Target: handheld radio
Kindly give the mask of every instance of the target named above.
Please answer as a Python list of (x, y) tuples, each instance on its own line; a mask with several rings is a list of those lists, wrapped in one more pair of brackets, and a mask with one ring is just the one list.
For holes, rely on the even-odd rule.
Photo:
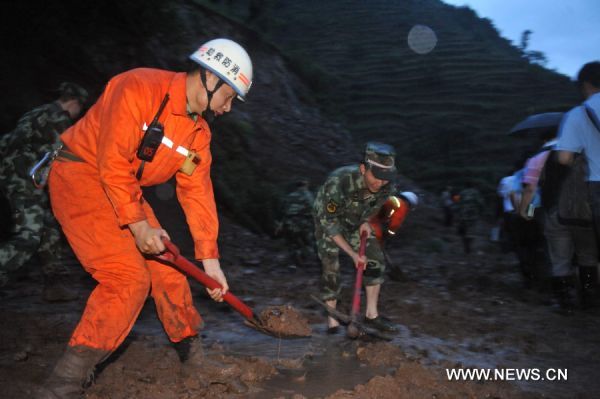
[(152, 161), (161, 143), (164, 136), (164, 127), (158, 120), (169, 98), (168, 92), (163, 99), (157, 113), (154, 117), (151, 123), (147, 128), (136, 153), (137, 157), (143, 161), (150, 162)]

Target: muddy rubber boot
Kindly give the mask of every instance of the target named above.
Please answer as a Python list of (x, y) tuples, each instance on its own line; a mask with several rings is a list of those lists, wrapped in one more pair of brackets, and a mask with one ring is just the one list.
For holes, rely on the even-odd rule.
[(572, 276), (565, 276), (563, 277), (553, 277), (552, 281), (552, 285), (554, 296), (554, 302), (552, 306), (555, 312), (564, 315), (573, 315), (575, 307), (575, 299), (572, 292), (574, 285)]
[(79, 297), (78, 293), (73, 290), (72, 288), (68, 287), (61, 276), (44, 276), (43, 300), (47, 302), (66, 302), (75, 300)]
[(248, 388), (239, 378), (241, 371), (238, 365), (234, 364), (228, 364), (212, 359), (208, 359), (205, 355), (202, 345), (202, 341), (199, 335), (187, 338), (176, 344), (176, 349), (182, 361), (190, 373), (197, 374), (200, 379), (209, 384), (214, 383), (225, 384), (230, 392), (239, 394), (247, 392)]
[(68, 345), (67, 349), (56, 365), (51, 374), (44, 384), (36, 393), (36, 399), (76, 399), (81, 398), (84, 390), (84, 384), (89, 383), (92, 379), (95, 366), (107, 357), (111, 352), (81, 346), (73, 347)]
[(580, 297), (581, 301), (581, 305), (583, 309), (589, 309), (597, 306), (597, 294), (598, 296), (597, 288), (598, 284), (597, 282), (598, 276), (598, 272), (596, 267), (579, 267), (579, 275), (581, 286)]

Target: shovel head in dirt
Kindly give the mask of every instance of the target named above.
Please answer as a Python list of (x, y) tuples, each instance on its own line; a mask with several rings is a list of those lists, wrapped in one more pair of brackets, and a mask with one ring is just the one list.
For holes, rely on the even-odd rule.
[[(205, 287), (211, 289), (222, 288), (220, 284), (193, 263), (181, 255), (177, 246), (168, 240), (163, 239), (166, 248), (165, 252), (156, 258), (166, 262), (193, 278)], [(274, 331), (268, 328), (262, 320), (256, 316), (252, 309), (241, 300), (229, 291), (223, 296), (223, 300), (244, 317), (246, 325), (255, 329), (260, 332), (279, 338), (294, 338), (301, 337), (294, 334), (288, 334), (284, 332)]]

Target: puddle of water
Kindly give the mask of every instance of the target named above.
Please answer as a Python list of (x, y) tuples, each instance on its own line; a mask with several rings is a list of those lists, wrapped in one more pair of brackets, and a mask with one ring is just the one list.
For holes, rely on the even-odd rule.
[(322, 397), (330, 395), (340, 389), (352, 390), (358, 384), (364, 384), (377, 375), (384, 374), (387, 370), (380, 367), (369, 367), (357, 359), (354, 346), (342, 336), (338, 336), (322, 340), (317, 345), (320, 349), (320, 353), (305, 359), (300, 370), (293, 370), (291, 373), (281, 369), (279, 374), (264, 382), (261, 387), (265, 391), (249, 397), (254, 398), (274, 398), (293, 393), (303, 395), (307, 397)]
[(397, 325), (399, 331), (397, 335), (391, 343), (399, 347), (407, 354), (423, 359), (424, 363), (430, 362), (449, 361), (456, 363), (461, 363), (464, 367), (483, 368), (493, 368), (498, 366), (498, 364), (503, 362), (509, 357), (518, 355), (520, 352), (513, 348), (507, 347), (500, 347), (489, 343), (487, 337), (483, 336), (459, 340), (445, 339), (440, 338), (423, 334), (413, 334), (407, 326), (401, 325)]
[[(278, 360), (298, 359), (303, 363), (300, 369), (279, 368), (279, 374), (259, 384), (265, 390), (248, 398), (265, 399), (286, 396), (296, 393), (309, 397), (324, 397), (340, 389), (352, 390), (357, 384), (363, 384), (376, 375), (391, 373), (389, 369), (367, 367), (357, 359), (354, 342), (346, 339), (343, 335), (329, 336), (325, 334), (322, 326), (317, 327), (311, 338), (291, 339), (279, 339), (263, 334), (244, 325), (242, 317), (233, 311), (225, 311), (210, 309), (205, 318), (206, 327), (202, 332), (206, 349), (215, 343), (222, 345), (226, 354), (267, 358), (276, 365)], [(548, 357), (532, 354), (523, 355), (518, 346), (502, 345), (489, 342), (488, 336), (461, 338), (440, 338), (423, 334), (415, 334), (406, 325), (398, 325), (399, 332), (391, 343), (425, 365), (445, 361), (468, 368), (490, 369), (503, 368), (544, 367), (548, 362)], [(134, 328), (134, 333), (162, 337), (168, 342), (152, 306), (147, 306)], [(512, 381), (523, 389), (540, 392), (548, 391), (548, 382)], [(562, 359), (555, 367), (569, 367), (573, 372), (569, 379), (576, 380), (574, 359)], [(551, 387), (555, 393), (567, 393), (568, 385), (555, 383)]]

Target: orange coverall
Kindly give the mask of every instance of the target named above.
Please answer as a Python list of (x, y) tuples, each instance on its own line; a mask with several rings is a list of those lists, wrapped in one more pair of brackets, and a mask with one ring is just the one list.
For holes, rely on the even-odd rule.
[[(182, 205), (195, 245), (196, 259), (218, 258), (217, 240), (218, 222), (210, 173), (211, 155), (209, 146), (211, 135), (207, 122), (199, 116), (196, 122), (186, 112), (186, 74), (152, 69), (135, 69), (111, 78), (102, 95), (82, 119), (61, 136), (66, 148), (84, 162), (78, 162), (59, 157), (53, 163), (49, 179), (49, 189), (54, 213), (80, 262), (98, 283), (89, 298), (82, 317), (69, 342), (71, 346), (81, 345), (112, 352), (122, 343), (133, 326), (150, 291), (155, 302), (158, 315), (170, 340), (176, 342), (196, 334), (203, 321), (194, 306), (187, 278), (175, 269), (144, 257), (137, 248), (128, 224), (146, 219), (152, 227), (160, 227), (151, 207), (143, 200), (141, 187), (163, 183), (176, 174), (178, 200)], [(164, 126), (164, 133), (172, 145), (161, 143), (152, 162), (146, 163), (141, 181), (136, 180), (135, 174), (141, 162), (135, 154), (146, 128), (151, 122), (167, 92), (170, 97), (159, 119)], [(192, 174), (177, 173), (185, 159), (180, 147), (197, 152), (201, 161)]]

